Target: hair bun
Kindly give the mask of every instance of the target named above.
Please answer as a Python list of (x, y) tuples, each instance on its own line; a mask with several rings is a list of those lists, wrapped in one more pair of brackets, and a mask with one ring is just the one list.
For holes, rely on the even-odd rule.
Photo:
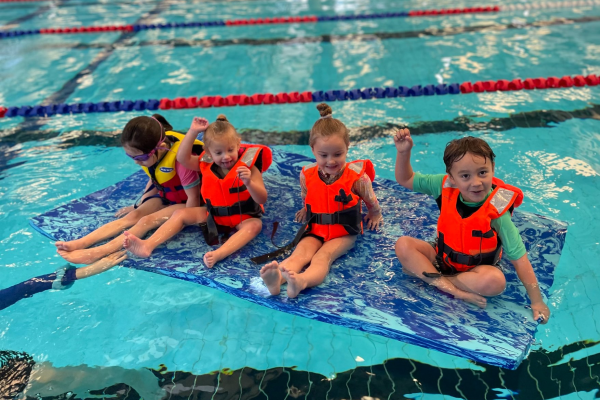
[(321, 117), (324, 117), (328, 115), (332, 115), (332, 110), (330, 106), (325, 103), (321, 103), (316, 106), (316, 107), (319, 112)]
[(218, 121), (222, 121), (229, 122), (227, 118), (224, 114), (219, 114), (216, 119)]

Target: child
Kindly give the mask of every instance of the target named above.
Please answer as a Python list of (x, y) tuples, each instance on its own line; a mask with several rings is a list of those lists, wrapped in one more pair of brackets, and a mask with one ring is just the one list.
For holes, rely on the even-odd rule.
[(405, 273), (415, 276), (460, 299), (484, 308), (487, 302), (485, 296), (496, 296), (503, 292), (506, 282), (502, 271), (495, 266), (501, 256), (503, 246), (508, 258), (512, 263), (529, 296), (534, 320), (542, 319), (542, 323), (546, 323), (550, 315), (549, 309), (543, 301), (533, 269), (527, 257), (526, 250), (518, 231), (511, 219), (512, 209), (520, 205), (523, 197), (522, 191), (494, 177), (494, 153), (486, 142), (478, 138), (468, 137), (454, 140), (447, 144), (444, 154), (447, 175), (424, 175), (413, 172), (410, 161), (413, 142), (408, 129), (402, 129), (393, 136), (397, 152), (395, 176), (398, 183), (408, 189), (433, 196), (440, 207), (437, 240), (434, 246), (421, 240), (405, 236), (396, 242), (396, 253)]
[[(271, 150), (266, 146), (241, 144), (241, 138), (224, 115), (219, 115), (216, 121), (209, 125), (205, 119), (195, 118), (182, 143), (178, 158), (180, 163), (190, 169), (201, 171), (203, 176), (201, 192), (207, 206), (180, 209), (147, 240), (142, 240), (132, 233), (125, 232), (124, 247), (139, 257), (149, 257), (155, 248), (169, 239), (188, 225), (206, 224), (210, 245), (217, 236), (219, 231), (238, 230), (221, 247), (204, 255), (203, 259), (206, 266), (211, 269), (217, 262), (230, 255), (244, 246), (260, 233), (262, 226), (263, 205), (267, 200), (267, 193), (261, 174), (270, 166), (272, 159)], [(192, 145), (198, 134), (204, 130), (205, 152), (198, 156), (192, 155)]]
[[(135, 232), (146, 232), (160, 225), (178, 209), (188, 207), (198, 207), (200, 203), (200, 178), (196, 171), (186, 168), (177, 161), (176, 157), (184, 135), (172, 131), (172, 126), (161, 116), (156, 114), (151, 117), (143, 116), (134, 118), (127, 123), (121, 135), (121, 143), (127, 155), (148, 174), (149, 179), (139, 204), (123, 208), (116, 213), (115, 217), (123, 217), (107, 224), (79, 239), (66, 242), (56, 242), (57, 252), (70, 263), (89, 264), (122, 248), (123, 236), (120, 236), (104, 245), (90, 249), (88, 247), (119, 234), (125, 229), (137, 224)], [(195, 141), (196, 151), (201, 152), (203, 142)]]
[[(295, 298), (302, 290), (319, 285), (323, 282), (333, 262), (352, 248), (358, 234), (362, 232), (361, 209), (361, 200), (366, 202), (368, 210), (365, 220), (369, 229), (377, 229), (382, 221), (382, 214), (371, 184), (375, 174), (374, 168), (370, 160), (358, 160), (346, 163), (349, 141), (348, 130), (342, 122), (332, 117), (332, 110), (327, 104), (322, 103), (317, 106), (321, 116), (312, 127), (309, 140), (316, 162), (304, 167), (300, 175), (301, 194), (306, 207), (296, 213), (296, 220), (307, 224), (299, 234), (301, 238), (291, 256), (280, 263), (274, 261), (264, 266), (260, 272), (261, 277), (272, 295), (280, 294), (280, 285), (287, 282), (287, 293), (289, 298)], [(302, 272), (307, 264), (311, 264)]]

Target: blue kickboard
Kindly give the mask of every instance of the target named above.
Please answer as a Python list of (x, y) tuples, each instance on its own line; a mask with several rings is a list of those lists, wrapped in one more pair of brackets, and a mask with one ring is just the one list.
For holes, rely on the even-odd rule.
[[(269, 193), (262, 233), (242, 250), (219, 263), (213, 270), (203, 267), (202, 256), (211, 248), (205, 243), (198, 227), (188, 227), (169, 242), (158, 248), (149, 259), (129, 258), (122, 265), (197, 283), (276, 310), (358, 330), (489, 364), (511, 369), (516, 368), (527, 355), (538, 324), (533, 321), (526, 293), (511, 264), (505, 258), (500, 262), (508, 282), (506, 291), (500, 296), (490, 299), (486, 310), (478, 309), (428, 286), (421, 281), (404, 275), (394, 252), (394, 244), (402, 234), (430, 241), (435, 237), (438, 210), (433, 198), (406, 190), (390, 180), (376, 179), (374, 188), (383, 210), (385, 223), (381, 232), (366, 231), (357, 241), (354, 249), (333, 264), (330, 274), (322, 285), (305, 291), (295, 299), (286, 298), (284, 287), (280, 296), (270, 296), (259, 276), (260, 267), (251, 262), (249, 258), (275, 250), (270, 241), (273, 221), (281, 223), (274, 241), (280, 246), (291, 241), (300, 225), (293, 222), (294, 213), (302, 207), (298, 177), (301, 167), (312, 161), (303, 156), (274, 150), (274, 164), (263, 176)], [(132, 204), (143, 189), (147, 179), (141, 171), (116, 184), (50, 211), (30, 220), (36, 230), (55, 240), (71, 240), (82, 236), (112, 220), (115, 212), (122, 207)], [(512, 218), (521, 233), (544, 295), (548, 294), (564, 243), (567, 229), (567, 224), (546, 217), (517, 211)]]

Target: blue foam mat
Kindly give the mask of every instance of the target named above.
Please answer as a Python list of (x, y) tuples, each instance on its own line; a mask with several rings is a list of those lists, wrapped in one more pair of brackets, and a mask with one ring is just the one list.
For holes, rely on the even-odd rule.
[[(374, 187), (384, 212), (385, 224), (380, 233), (367, 232), (357, 240), (355, 249), (335, 262), (326, 281), (318, 287), (305, 291), (297, 299), (287, 299), (284, 289), (281, 296), (270, 296), (259, 277), (259, 267), (248, 259), (274, 250), (270, 240), (272, 221), (281, 222), (275, 240), (280, 245), (290, 241), (299, 227), (293, 220), (294, 213), (302, 207), (298, 178), (301, 167), (311, 161), (306, 157), (274, 150), (274, 164), (263, 176), (269, 195), (262, 233), (250, 244), (212, 269), (205, 269), (200, 259), (208, 249), (197, 227), (188, 227), (169, 242), (157, 249), (150, 259), (127, 259), (122, 265), (197, 283), (276, 310), (355, 329), (478, 361), (511, 369), (515, 369), (526, 356), (533, 341), (537, 324), (532, 319), (525, 290), (519, 281), (511, 264), (505, 258), (500, 263), (507, 277), (507, 289), (502, 295), (489, 300), (486, 310), (477, 309), (403, 274), (394, 253), (394, 243), (400, 235), (408, 235), (426, 240), (434, 239), (438, 208), (430, 197), (410, 192), (389, 180), (375, 180)], [(132, 203), (143, 189), (147, 178), (141, 171), (118, 183), (31, 219), (32, 225), (45, 236), (59, 240), (71, 240), (82, 236), (110, 221), (117, 210)], [(559, 259), (567, 231), (565, 223), (537, 215), (517, 211), (512, 218), (522, 235), (542, 290), (546, 296), (553, 281), (553, 273)]]

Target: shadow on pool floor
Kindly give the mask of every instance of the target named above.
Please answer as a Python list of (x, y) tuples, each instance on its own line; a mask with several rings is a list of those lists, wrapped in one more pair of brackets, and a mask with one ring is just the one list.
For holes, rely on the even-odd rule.
[[(478, 364), (484, 371), (440, 368), (407, 359), (391, 359), (381, 364), (359, 368), (339, 373), (333, 380), (319, 374), (279, 367), (262, 371), (247, 367), (237, 370), (223, 370), (201, 375), (180, 371), (169, 371), (165, 365), (156, 370), (133, 371), (117, 367), (99, 367), (91, 368), (86, 366), (54, 368), (53, 381), (43, 384), (35, 383), (25, 397), (34, 400), (65, 400), (95, 398), (122, 400), (136, 400), (150, 397), (147, 393), (154, 393), (156, 398), (173, 400), (230, 399), (380, 399), (405, 399), (426, 394), (438, 394), (467, 399), (483, 399), (506, 398), (531, 400), (555, 398), (577, 392), (591, 392), (600, 388), (600, 353), (575, 361), (569, 355), (600, 343), (585, 341), (568, 345), (552, 352), (541, 350), (535, 351), (514, 371)], [(27, 353), (0, 351), (0, 398), (24, 397), (23, 390), (32, 373), (35, 363)], [(81, 385), (82, 375), (89, 381), (100, 383), (124, 377), (123, 382), (113, 383), (102, 389), (78, 392), (76, 387), (52, 396), (43, 396), (49, 385), (64, 388), (69, 386), (68, 380), (78, 381), (73, 386)], [(65, 382), (55, 381), (62, 375)]]

